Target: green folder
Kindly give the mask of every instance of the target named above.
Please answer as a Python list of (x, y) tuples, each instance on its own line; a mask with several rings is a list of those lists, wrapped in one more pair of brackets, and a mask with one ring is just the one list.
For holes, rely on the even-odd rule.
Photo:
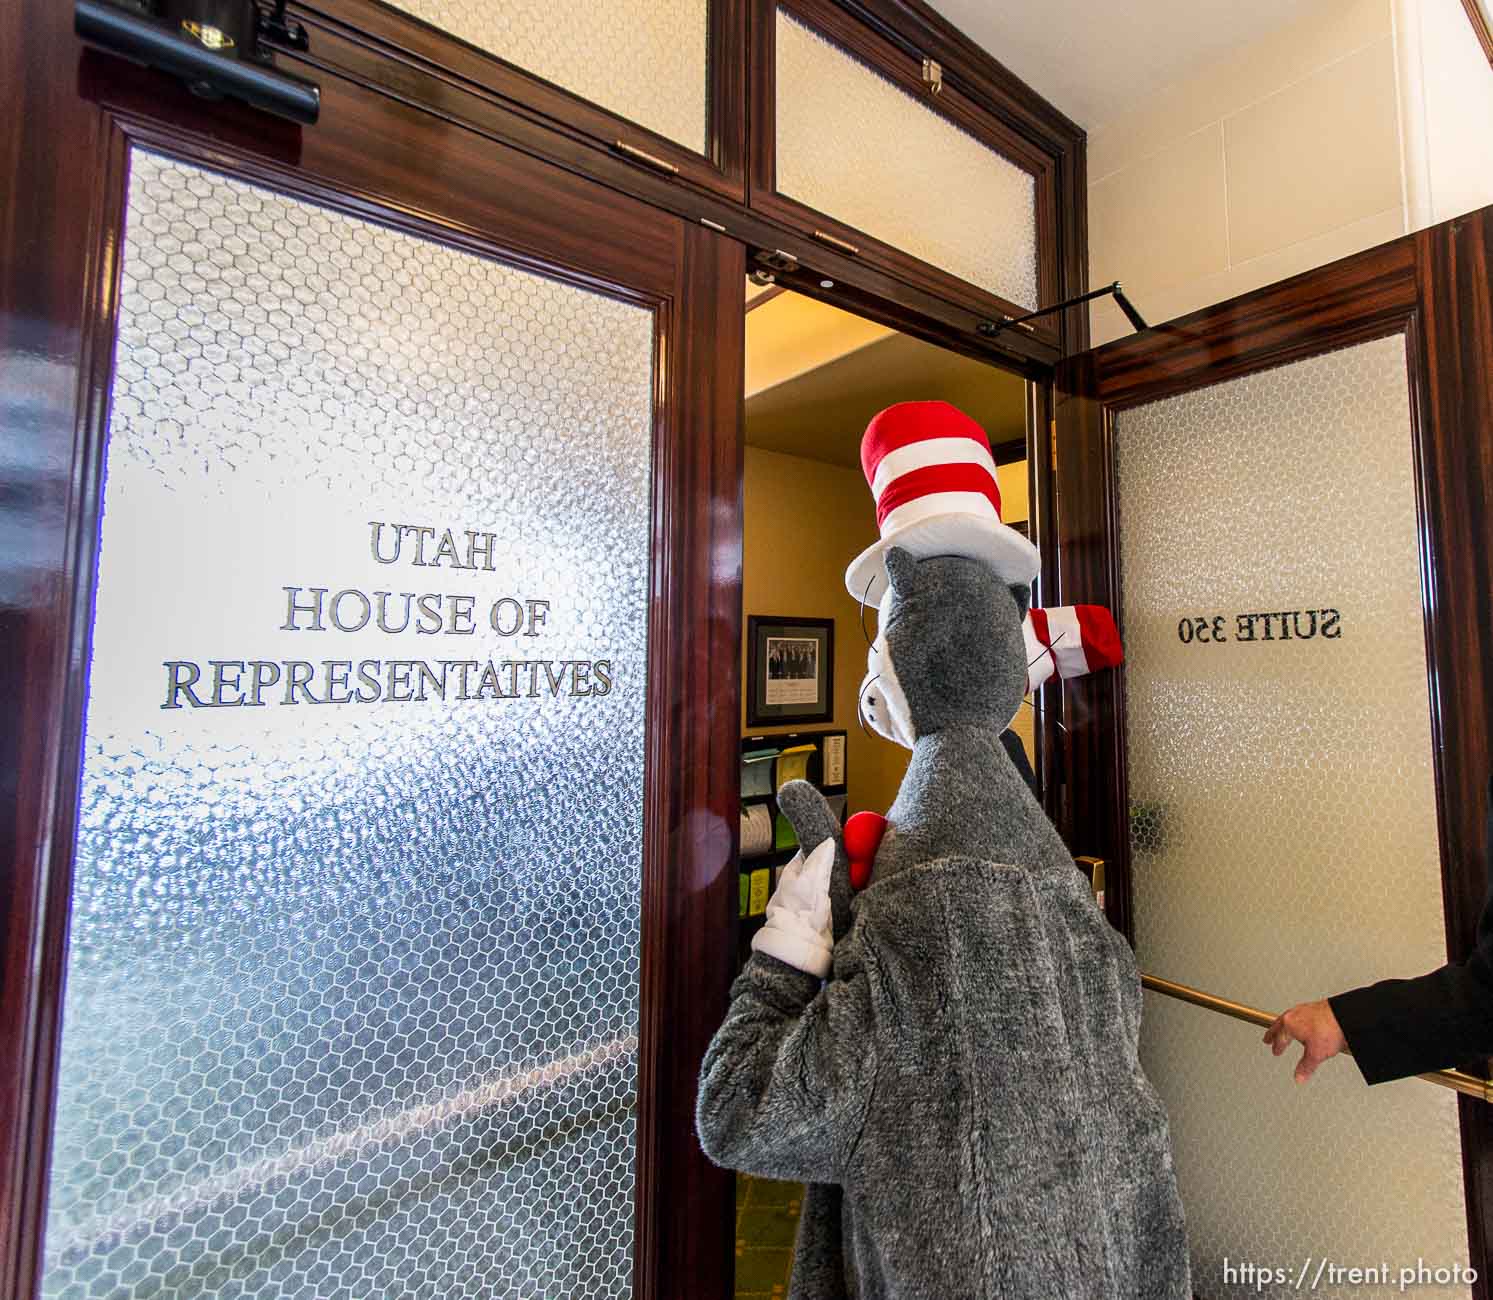
[(775, 825), (775, 849), (780, 851), (797, 848), (798, 842), (795, 831), (790, 821), (782, 812), (776, 814)]

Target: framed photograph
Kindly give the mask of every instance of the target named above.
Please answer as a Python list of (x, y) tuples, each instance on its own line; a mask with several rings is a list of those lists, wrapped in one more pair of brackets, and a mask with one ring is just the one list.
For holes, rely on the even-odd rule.
[(830, 721), (833, 713), (834, 620), (830, 619), (797, 619), (769, 616), (749, 616), (747, 654), (747, 726), (790, 724)]

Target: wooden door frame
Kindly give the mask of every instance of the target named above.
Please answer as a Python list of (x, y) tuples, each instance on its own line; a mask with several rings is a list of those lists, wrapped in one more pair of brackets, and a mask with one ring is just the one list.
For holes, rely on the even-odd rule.
[(324, 75), (322, 126), (305, 132), (230, 103), (205, 103), (168, 78), (78, 49), (69, 5), (28, 0), (4, 8), (0, 115), (7, 121), (5, 173), (16, 181), (0, 237), (0, 349), (17, 407), (4, 437), (11, 465), (31, 468), (0, 506), (27, 541), (23, 553), (0, 557), (0, 691), (15, 709), (0, 739), (0, 1058), (19, 1064), (0, 1081), (0, 1294), (27, 1299), (37, 1292), (60, 1028), (98, 523), (128, 150), (146, 147), (439, 242), (655, 307), (658, 326), (647, 722), (638, 1112), (635, 1292), (640, 1297), (725, 1294), (731, 1274), (730, 1179), (702, 1156), (692, 1126), (697, 1063), (724, 1010), (732, 952), (719, 938), (735, 917), (736, 742), (741, 543), (741, 245), (498, 144), (427, 109)]
[[(963, 92), (954, 76), (937, 96), (929, 96), (921, 78), (922, 52), (909, 50), (833, 0), (753, 0), (751, 24), (750, 89), (750, 207), (775, 223), (830, 245), (858, 249), (856, 256), (876, 261), (903, 280), (991, 319), (1032, 311), (906, 253), (875, 236), (776, 189), (777, 105), (776, 17), (780, 10), (909, 96), (908, 105), (918, 104), (948, 121), (994, 154), (1032, 176), (1035, 217), (1037, 296), (1042, 305), (1064, 299), (1059, 230), (1059, 152), (1050, 137), (1034, 140), (996, 115), (980, 100)], [(1055, 314), (1024, 327), (1032, 336), (1054, 347), (1059, 346), (1062, 321)]]
[[(669, 179), (695, 193), (739, 205), (746, 201), (746, 130), (743, 56), (747, 26), (745, 0), (708, 0), (707, 48), (702, 69), (706, 101), (703, 148), (695, 150), (653, 131), (391, 5), (374, 5), (362, 0), (296, 0), (295, 13), (311, 32), (311, 50), (301, 57), (311, 71), (329, 68), (323, 50), (334, 44), (346, 59), (356, 46), (365, 57), (354, 64), (393, 91), (407, 85), (411, 70), (436, 75), (448, 86), (499, 107), (538, 131), (530, 138), (550, 141), (540, 152), (586, 159), (585, 172), (607, 160)], [(454, 97), (445, 103), (446, 110), (461, 114)], [(574, 153), (560, 145), (562, 140), (577, 148)]]
[[(1434, 762), (1448, 955), (1461, 961), (1472, 949), (1490, 863), (1484, 862), (1483, 803), (1493, 757), (1486, 725), (1493, 712), (1490, 531), (1493, 527), (1493, 208), (1486, 208), (1061, 362), (1055, 376), (1059, 533), (1058, 580), (1063, 602), (1092, 601), (1120, 610), (1113, 444), (1114, 415), (1118, 410), (1374, 338), (1403, 333), (1407, 339)], [(1069, 798), (1062, 829), (1073, 852), (1096, 854), (1112, 863), (1107, 904), (1111, 920), (1132, 939), (1128, 791), (1124, 749), (1124, 670), (1065, 682), (1062, 688)], [(1493, 1106), (1461, 1096), (1460, 1110), (1471, 1263), (1480, 1273), (1474, 1295), (1487, 1300), (1493, 1253)]]
[[(747, 155), (765, 126), (748, 111), (752, 59), (761, 57), (747, 37), (751, 0), (713, 0), (709, 92), (713, 142), (710, 156), (693, 154), (398, 11), (359, 0), (291, 0), (290, 14), (310, 30), (311, 51), (276, 55), (284, 66), (310, 78), (335, 75), (412, 103), (429, 104), (451, 121), (728, 235), (755, 249), (788, 252), (810, 276), (850, 288), (872, 318), (894, 317), (919, 336), (944, 341), (1023, 372), (1036, 366), (1048, 374), (1059, 355), (1087, 347), (1088, 311), (1073, 307), (1062, 313), (1061, 349), (1045, 324), (986, 337), (977, 330), (989, 317), (995, 300), (964, 287), (949, 296), (946, 281), (904, 276), (905, 256), (846, 253), (764, 213), (752, 201)], [(921, 0), (831, 0), (841, 23), (852, 24), (865, 40), (942, 62), (945, 80), (992, 129), (1015, 134), (1044, 159), (1052, 179), (1051, 236), (1042, 251), (1044, 274), (1058, 300), (1083, 293), (1087, 279), (1086, 142), (1084, 132)], [(615, 148), (634, 140), (677, 173)]]

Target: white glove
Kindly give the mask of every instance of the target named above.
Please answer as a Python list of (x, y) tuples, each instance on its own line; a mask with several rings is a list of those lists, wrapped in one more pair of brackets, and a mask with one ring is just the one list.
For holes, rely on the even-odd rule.
[(774, 957), (806, 973), (822, 978), (828, 975), (832, 962), (832, 913), (829, 888), (836, 852), (835, 840), (826, 838), (805, 860), (801, 851), (783, 868), (778, 885), (766, 908), (766, 922), (752, 939), (752, 949)]

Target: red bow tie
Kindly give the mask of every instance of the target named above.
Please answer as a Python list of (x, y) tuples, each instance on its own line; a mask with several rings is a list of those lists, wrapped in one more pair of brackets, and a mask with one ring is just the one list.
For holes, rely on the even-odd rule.
[(875, 856), (886, 831), (887, 819), (883, 815), (869, 811), (862, 811), (854, 814), (848, 819), (843, 832), (843, 841), (849, 863), (849, 877), (852, 888), (859, 891), (869, 883)]

